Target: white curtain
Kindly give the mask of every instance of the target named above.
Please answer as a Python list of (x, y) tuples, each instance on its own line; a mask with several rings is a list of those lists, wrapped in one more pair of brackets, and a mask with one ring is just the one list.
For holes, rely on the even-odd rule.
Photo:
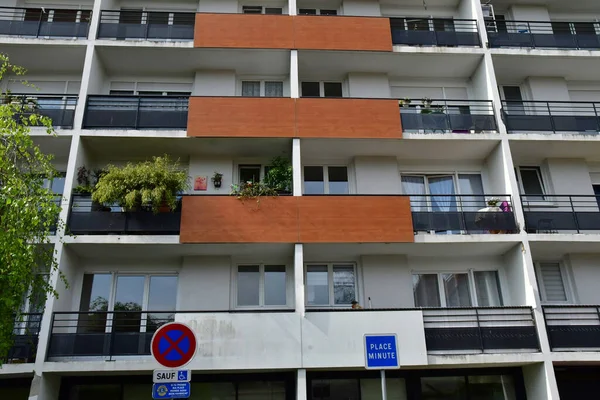
[(462, 211), (469, 211), (473, 212), (485, 207), (486, 205), (482, 182), (481, 176), (478, 174), (459, 174), (458, 177), (461, 196)]
[(260, 95), (260, 82), (258, 81), (243, 81), (242, 84), (242, 96), (253, 97), (259, 97)]
[(424, 196), (425, 192), (425, 176), (414, 176), (402, 175), (402, 181), (403, 193), (410, 195), (411, 207), (412, 212), (426, 211), (427, 205), (426, 197)]
[[(431, 197), (432, 207), (433, 211), (457, 211), (454, 185), (453, 176), (443, 176), (441, 177), (428, 177), (429, 187), (429, 191), (431, 195), (436, 195)], [(440, 195), (448, 195), (446, 196), (438, 196)]]
[(267, 81), (266, 83), (265, 81), (265, 96), (268, 97), (283, 97), (283, 82), (275, 82), (277, 81), (271, 82)]
[(494, 306), (492, 307), (502, 306), (502, 301), (497, 272), (495, 271), (475, 271), (474, 276), (475, 284), (477, 295), (478, 306), (483, 307)]

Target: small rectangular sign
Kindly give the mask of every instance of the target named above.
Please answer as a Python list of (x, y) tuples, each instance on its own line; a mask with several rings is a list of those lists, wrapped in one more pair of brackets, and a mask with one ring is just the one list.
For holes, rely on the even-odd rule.
[(399, 368), (399, 360), (397, 348), (397, 336), (394, 334), (365, 334), (365, 365), (366, 369), (395, 369)]
[(178, 370), (175, 369), (171, 370), (154, 370), (153, 375), (153, 383), (165, 383), (188, 382), (191, 380), (191, 370)]
[(191, 384), (188, 382), (183, 382), (181, 383), (154, 383), (152, 390), (152, 399), (188, 399), (191, 395)]

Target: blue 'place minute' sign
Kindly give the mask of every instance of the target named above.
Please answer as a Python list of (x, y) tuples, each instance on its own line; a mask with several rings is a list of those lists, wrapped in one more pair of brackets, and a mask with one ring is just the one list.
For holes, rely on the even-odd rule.
[(368, 369), (394, 369), (399, 368), (399, 361), (397, 347), (397, 338), (395, 334), (375, 334), (371, 335), (367, 334), (365, 337), (365, 367)]

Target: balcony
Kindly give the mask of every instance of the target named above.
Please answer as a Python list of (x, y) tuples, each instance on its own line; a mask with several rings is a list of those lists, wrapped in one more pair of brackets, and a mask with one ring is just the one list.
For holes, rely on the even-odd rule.
[(423, 309), (423, 316), (427, 349), (429, 353), (461, 352), (492, 353), (498, 353), (508, 350), (539, 351), (539, 343), (533, 311), (530, 307), (481, 307), (477, 308), (437, 308)]
[(600, 351), (600, 306), (586, 305), (553, 305), (551, 306), (543, 306), (543, 313), (545, 318), (546, 328), (550, 345), (552, 351)]
[(492, 101), (484, 100), (471, 100), (428, 99), (426, 103), (422, 101), (420, 105), (413, 104), (405, 100), (399, 100), (401, 117), (403, 130), (408, 132), (412, 131), (424, 133), (461, 133), (465, 134), (487, 132), (497, 132), (497, 125)]
[(522, 200), (526, 229), (528, 233), (594, 233), (600, 230), (600, 217), (599, 200), (598, 196), (592, 195), (522, 195)]
[(0, 7), (0, 35), (41, 38), (87, 38), (91, 16), (91, 10), (65, 9), (35, 8), (22, 8)]
[(123, 11), (101, 10), (100, 23), (97, 38), (102, 39), (131, 40), (160, 40), (183, 41), (190, 41), (194, 39), (195, 13), (190, 13), (159, 11), (146, 12), (138, 11)]
[(89, 95), (86, 106), (83, 127), (87, 129), (170, 129), (185, 130), (187, 126), (189, 96), (145, 96)]
[(262, 197), (259, 204), (256, 200), (242, 201), (232, 196), (183, 196), (181, 234), (180, 239), (181, 243), (352, 243), (356, 242), (381, 243), (413, 242), (414, 238), (409, 207), (409, 199), (405, 196), (297, 196)]
[(107, 234), (140, 235), (178, 235), (180, 230), (181, 212), (179, 208), (173, 212), (168, 211), (155, 214), (148, 210), (132, 211), (125, 211), (120, 207), (105, 207), (92, 201), (90, 196), (74, 195), (72, 204), (68, 219), (67, 232), (76, 235)]
[(21, 116), (26, 117), (34, 113), (52, 119), (52, 126), (56, 128), (73, 129), (74, 116), (78, 98), (77, 96), (58, 94), (12, 94), (2, 96), (3, 101), (10, 101), (22, 109)]
[(588, 102), (584, 102), (538, 101), (502, 101), (502, 108), (503, 119), (509, 132), (575, 132), (597, 134), (600, 130), (600, 119), (599, 115), (600, 107), (600, 103)]
[[(452, 234), (461, 234), (514, 233), (518, 231), (510, 195), (442, 195), (410, 195), (413, 226), (414, 232), (422, 232)], [(491, 207), (486, 204), (488, 198), (499, 198), (498, 206)]]
[(507, 47), (512, 48), (541, 48), (564, 49), (583, 49), (587, 50), (600, 48), (600, 36), (596, 33), (600, 31), (600, 24), (596, 22), (531, 21), (501, 21), (487, 21), (487, 32), (490, 47), (495, 48)]
[(478, 31), (476, 20), (454, 19), (407, 18), (390, 18), (390, 23), (392, 35), (392, 45), (424, 46), (436, 46), (455, 47), (460, 46), (481, 47), (481, 42)]
[(8, 353), (5, 362), (11, 364), (30, 363), (34, 362), (37, 349), (39, 330), (42, 317), (42, 313), (26, 313), (20, 314), (19, 319), (15, 320), (13, 331), (13, 344)]

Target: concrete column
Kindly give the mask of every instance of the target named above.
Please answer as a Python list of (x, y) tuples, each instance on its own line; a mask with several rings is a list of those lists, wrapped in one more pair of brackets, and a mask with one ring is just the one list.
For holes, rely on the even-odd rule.
[(293, 179), (293, 196), (302, 196), (302, 176), (301, 153), (301, 142), (299, 138), (294, 138), (292, 144), (292, 157)]
[(61, 377), (57, 375), (53, 375), (45, 374), (39, 376), (37, 372), (34, 376), (31, 387), (29, 396), (29, 400), (58, 400), (60, 388), (61, 381)]
[(290, 94), (291, 98), (299, 98), (299, 86), (298, 63), (298, 50), (291, 50), (290, 55)]
[(545, 362), (536, 364), (526, 365), (522, 367), (523, 372), (527, 398), (529, 400), (559, 400), (559, 395), (553, 366), (551, 361), (547, 360)]
[(299, 369), (297, 372), (297, 395), (296, 400), (307, 400), (307, 388), (306, 369)]
[(305, 314), (305, 298), (303, 256), (303, 244), (295, 244), (294, 263), (294, 276), (295, 298), (295, 306), (296, 314), (303, 318)]
[(296, 0), (290, 0), (288, 1), (289, 15), (297, 15), (297, 5)]

